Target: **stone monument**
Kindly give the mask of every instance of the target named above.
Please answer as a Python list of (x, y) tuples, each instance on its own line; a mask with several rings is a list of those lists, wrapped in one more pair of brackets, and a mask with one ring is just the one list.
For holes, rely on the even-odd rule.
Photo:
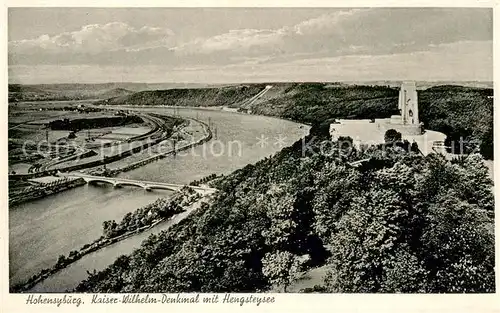
[(398, 107), (400, 111), (400, 115), (395, 115), (391, 116), (390, 124), (397, 130), (403, 134), (413, 135), (417, 135), (422, 133), (422, 126), (419, 120), (418, 103), (418, 98), (417, 93), (416, 86), (415, 82), (403, 82), (400, 89), (399, 96)]
[(404, 82), (401, 86), (399, 97), (399, 102), (398, 107), (400, 110), (403, 124), (408, 124), (419, 125), (418, 112), (418, 99), (415, 82)]
[(430, 130), (424, 130), (423, 124), (419, 121), (419, 113), (417, 92), (415, 82), (402, 82), (399, 94), (398, 106), (400, 113), (399, 115), (393, 115), (389, 118), (375, 119), (339, 119), (330, 125), (330, 133), (332, 140), (338, 140), (339, 137), (352, 137), (354, 146), (382, 144), (385, 142), (385, 134), (388, 130), (392, 129), (400, 133), (403, 140), (407, 140), (411, 143), (416, 142), (421, 152), (425, 155), (432, 152), (446, 154), (443, 144), (447, 136), (442, 133)]

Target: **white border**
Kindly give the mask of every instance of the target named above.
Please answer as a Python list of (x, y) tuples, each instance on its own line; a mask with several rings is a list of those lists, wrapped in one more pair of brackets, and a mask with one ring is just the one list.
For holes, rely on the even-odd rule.
[[(498, 296), (499, 284), (498, 273), (496, 282), (497, 294), (481, 295), (414, 295), (336, 294), (327, 295), (299, 294), (266, 294), (276, 296), (275, 304), (263, 304), (257, 307), (251, 304), (240, 306), (236, 304), (186, 305), (165, 304), (140, 307), (136, 305), (83, 305), (78, 308), (71, 305), (62, 306), (58, 308), (51, 305), (25, 305), (26, 295), (8, 294), (8, 221), (7, 178), (1, 181), (1, 195), (4, 200), (0, 214), (0, 258), (1, 262), (0, 273), (1, 280), (0, 289), (0, 312), (30, 312), (81, 311), (90, 312), (134, 312), (138, 309), (150, 312), (232, 312), (236, 310), (249, 311), (257, 310), (263, 312), (287, 311), (296, 312), (325, 310), (331, 312), (409, 312), (500, 312), (500, 300)], [(20, 1), (8, 0), (2, 7), (3, 26), (7, 25), (7, 7), (22, 7), (39, 6), (62, 7), (211, 7), (490, 7), (494, 8), (494, 43), (499, 42), (497, 18), (499, 14), (497, 1), (475, 1), (441, 0), (437, 3), (431, 0), (406, 2), (390, 0), (369, 1), (363, 0), (344, 1), (304, 0), (272, 2), (268, 0), (238, 1), (223, 0), (189, 1), (120, 1), (116, 0), (96, 1), (66, 1), (62, 0), (44, 1)], [(1, 27), (1, 42), (3, 75), (4, 83), (0, 85), (3, 97), (1, 120), (2, 130), (1, 142), (2, 156), (1, 177), (7, 177), (7, 88), (8, 84), (7, 51), (7, 27)], [(498, 80), (497, 58), (499, 49), (495, 43), (494, 48), (494, 82)], [(495, 126), (500, 125), (495, 103)], [(495, 144), (495, 155), (500, 157), (500, 146)], [(499, 128), (495, 127), (495, 143), (499, 137)], [(499, 187), (495, 185), (496, 208), (498, 205), (497, 193)], [(498, 84), (494, 83), (494, 94), (498, 95)], [(495, 170), (495, 181), (499, 182), (500, 174)], [(498, 240), (496, 240), (496, 251), (500, 251)], [(494, 232), (497, 239), (499, 234), (497, 226)], [(497, 252), (496, 261), (498, 271), (499, 257)], [(495, 159), (495, 169), (498, 169), (498, 163)], [(494, 222), (499, 225), (497, 216)], [(90, 299), (88, 294), (86, 302)]]

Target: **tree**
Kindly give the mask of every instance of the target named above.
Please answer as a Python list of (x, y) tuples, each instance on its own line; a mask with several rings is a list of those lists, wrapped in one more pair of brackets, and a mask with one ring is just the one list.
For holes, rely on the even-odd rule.
[(401, 141), (402, 140), (402, 136), (401, 133), (400, 133), (394, 129), (391, 129), (387, 130), (384, 136), (384, 139), (385, 143), (390, 144)]
[(57, 262), (59, 264), (61, 264), (65, 263), (66, 259), (67, 258), (63, 255), (60, 255)]
[[(331, 236), (333, 276), (327, 283), (331, 291), (350, 292), (383, 292), (418, 291), (425, 272), (420, 264), (418, 259), (410, 258), (410, 262), (405, 263), (397, 258), (398, 255), (411, 256), (411, 252), (405, 253), (406, 249), (407, 232), (412, 233), (411, 223), (413, 210), (411, 206), (412, 190), (415, 183), (415, 172), (413, 168), (399, 162), (390, 168), (384, 168), (369, 174), (369, 189), (361, 192), (352, 199), (349, 210), (341, 216), (335, 224), (336, 231)], [(416, 281), (414, 285), (405, 285), (405, 281)]]
[(478, 204), (481, 209), (485, 209), (490, 211), (494, 211), (494, 197), (492, 191), (493, 183), (488, 174), (488, 170), (481, 155), (477, 153), (467, 156), (459, 170), (462, 178), (460, 181), (460, 189), (464, 198), (470, 203)]
[(110, 220), (112, 221), (104, 221), (103, 224), (103, 233), (106, 238), (110, 238), (114, 236), (117, 226), (118, 226), (115, 220)]
[(267, 194), (266, 203), (266, 212), (271, 222), (270, 227), (264, 230), (263, 234), (266, 240), (266, 244), (276, 249), (287, 249), (293, 242), (294, 235), (299, 225), (297, 223), (294, 219), (295, 211), (294, 203), (296, 199), (295, 195), (285, 191), (283, 186), (275, 185), (270, 188)]
[(78, 251), (74, 250), (72, 250), (71, 252), (70, 250), (69, 257), (70, 259), (73, 258), (78, 255)]
[(286, 292), (286, 288), (295, 280), (298, 278), (301, 262), (299, 258), (291, 253), (287, 251), (276, 251), (278, 252), (267, 253), (262, 260), (263, 267), (262, 271), (264, 275), (268, 278), (271, 283), (276, 286), (283, 286), (283, 291)]
[(420, 151), (418, 145), (414, 140), (411, 144), (410, 149), (413, 152), (418, 153)]
[(385, 278), (381, 286), (381, 290), (385, 292), (397, 293), (406, 292), (425, 292), (427, 285), (427, 278), (428, 272), (425, 268), (423, 263), (414, 252), (413, 254), (408, 247), (404, 246), (395, 252), (395, 257), (388, 262), (385, 271)]
[(338, 165), (333, 162), (324, 166), (321, 171), (315, 174), (314, 184), (318, 190), (315, 196), (312, 204), (314, 215), (313, 227), (318, 236), (324, 240), (328, 240), (335, 228), (332, 227), (341, 215), (350, 209), (353, 197), (358, 195), (360, 187), (360, 177), (359, 172), (351, 168), (348, 168), (344, 165)]
[(488, 219), (484, 210), (478, 210), (477, 205), (468, 203), (460, 199), (460, 194), (454, 190), (447, 190), (438, 195), (435, 203), (430, 206), (426, 219), (421, 239), (425, 265), (431, 271), (427, 281), (429, 291), (434, 292), (494, 292), (495, 285), (494, 278), (494, 237), (484, 225)]
[(128, 212), (123, 218), (120, 224), (121, 227), (125, 229), (131, 226), (132, 222), (133, 214), (130, 212)]

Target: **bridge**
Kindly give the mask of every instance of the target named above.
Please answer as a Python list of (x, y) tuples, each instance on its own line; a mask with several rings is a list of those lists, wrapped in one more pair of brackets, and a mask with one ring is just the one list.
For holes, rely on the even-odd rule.
[(199, 193), (204, 195), (214, 193), (218, 189), (207, 187), (175, 184), (147, 181), (135, 180), (119, 178), (112, 177), (96, 176), (73, 172), (68, 173), (59, 173), (59, 176), (74, 178), (83, 178), (88, 184), (97, 183), (105, 183), (110, 184), (117, 188), (128, 186), (132, 186), (142, 188), (148, 191), (155, 189), (160, 189), (173, 191), (177, 191), (181, 189), (185, 186), (187, 186), (191, 188)]

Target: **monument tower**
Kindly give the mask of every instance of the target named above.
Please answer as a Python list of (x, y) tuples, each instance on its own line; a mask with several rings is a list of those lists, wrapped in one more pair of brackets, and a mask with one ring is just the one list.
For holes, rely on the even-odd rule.
[(405, 82), (402, 83), (399, 95), (399, 99), (398, 108), (400, 109), (402, 122), (403, 125), (419, 125), (418, 110), (418, 100), (415, 82)]
[[(446, 135), (442, 133), (430, 130), (425, 130), (423, 124), (419, 119), (419, 113), (417, 91), (415, 82), (402, 82), (398, 102), (399, 114), (393, 115), (389, 118), (371, 119), (339, 119), (330, 124), (330, 133), (332, 140), (337, 140), (341, 137), (352, 137), (354, 146), (381, 144), (385, 143), (385, 134), (390, 130), (394, 130), (401, 134), (401, 138), (411, 143), (415, 142), (421, 152), (425, 155), (432, 153), (436, 153), (447, 154), (446, 149), (443, 144), (446, 139)], [(396, 106), (394, 97), (392, 105)]]

